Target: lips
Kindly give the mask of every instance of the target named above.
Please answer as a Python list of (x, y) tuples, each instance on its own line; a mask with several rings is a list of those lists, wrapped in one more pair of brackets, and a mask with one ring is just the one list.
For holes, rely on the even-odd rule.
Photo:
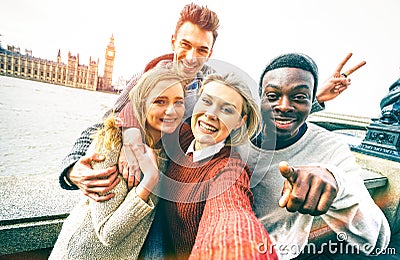
[(172, 118), (165, 119), (167, 118), (162, 118), (160, 119), (162, 123), (167, 124), (171, 124), (176, 122), (176, 119), (174, 118), (170, 119)]
[(282, 129), (286, 129), (291, 128), (294, 122), (296, 122), (296, 120), (292, 118), (275, 118), (273, 120), (277, 128)]
[(199, 121), (198, 125), (201, 130), (203, 130), (203, 132), (210, 134), (214, 133), (218, 131), (219, 130), (215, 127), (202, 121)]
[(192, 73), (196, 71), (197, 69), (197, 65), (196, 61), (195, 63), (188, 63), (187, 61), (183, 60), (181, 62), (183, 66), (183, 70), (186, 72), (192, 72)]

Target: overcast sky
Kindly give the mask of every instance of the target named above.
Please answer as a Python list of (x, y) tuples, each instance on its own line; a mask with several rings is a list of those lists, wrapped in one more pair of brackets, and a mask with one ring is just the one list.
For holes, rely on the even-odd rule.
[[(248, 1), (233, 1), (211, 0), (209, 1), (193, 1), (201, 5), (206, 5), (219, 15), (221, 26), (212, 58), (233, 64), (246, 72), (257, 81), (265, 65), (271, 58), (286, 52), (303, 52), (315, 59), (320, 69), (320, 77), (322, 81), (331, 74), (341, 60), (350, 52), (354, 54), (345, 69), (363, 60), (367, 60), (367, 65), (352, 75), (352, 86), (335, 100), (327, 103), (327, 111), (375, 117), (380, 113), (379, 102), (388, 92), (388, 87), (400, 77), (400, 24), (399, 20), (400, 0), (348, 0), (326, 1), (312, 0)], [(142, 68), (147, 61), (157, 56), (171, 51), (170, 40), (181, 8), (191, 1), (175, 1), (158, 0), (138, 1), (70, 0), (66, 1), (54, 0), (0, 0), (0, 30), (2, 46), (13, 45), (20, 47), (22, 52), (26, 49), (32, 49), (33, 56), (55, 60), (60, 48), (63, 62), (67, 62), (68, 51), (75, 55), (79, 52), (81, 64), (88, 64), (90, 56), (96, 60), (100, 59), (100, 67), (104, 64), (105, 49), (112, 33), (115, 37), (116, 55), (114, 71), (114, 81), (120, 76), (127, 78)]]

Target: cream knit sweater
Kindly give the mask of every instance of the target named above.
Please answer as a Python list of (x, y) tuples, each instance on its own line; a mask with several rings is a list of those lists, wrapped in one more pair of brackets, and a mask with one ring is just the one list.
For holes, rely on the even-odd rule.
[[(78, 205), (72, 211), (64, 223), (60, 234), (56, 242), (49, 259), (72, 259), (76, 260), (81, 259), (135, 259), (137, 258), (146, 238), (155, 214), (154, 206), (157, 202), (157, 197), (151, 194), (147, 203), (137, 196), (135, 188), (128, 192), (126, 183), (120, 175), (120, 183), (111, 191), (116, 195), (111, 199), (104, 202), (96, 202), (84, 196)], [(121, 147), (121, 138), (107, 148), (103, 143), (97, 151), (106, 156), (106, 160), (100, 163), (92, 164), (93, 169), (99, 169), (108, 167), (117, 164), (119, 154)], [(120, 135), (111, 137), (106, 135), (104, 139), (120, 138)], [(98, 137), (92, 144), (100, 143)], [(110, 131), (105, 130), (110, 135)], [(114, 127), (114, 124), (108, 127)]]

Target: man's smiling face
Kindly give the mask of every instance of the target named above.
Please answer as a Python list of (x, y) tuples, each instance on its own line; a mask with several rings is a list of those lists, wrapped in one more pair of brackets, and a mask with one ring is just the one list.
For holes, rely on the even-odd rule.
[(213, 35), (211, 31), (202, 30), (200, 27), (190, 22), (185, 22), (179, 29), (176, 34), (172, 38), (171, 42), (174, 53), (174, 61), (177, 67), (177, 69), (180, 75), (186, 78), (193, 79), (198, 71), (203, 67), (204, 63), (208, 60), (212, 53), (213, 41)]
[(314, 83), (314, 79), (312, 74), (306, 70), (295, 68), (279, 68), (267, 72), (262, 81), (262, 94), (261, 109), (263, 120), (267, 134), (276, 134), (277, 142), (288, 141), (295, 137), (299, 130), (300, 126), (304, 124), (311, 110), (312, 100), (312, 94)]

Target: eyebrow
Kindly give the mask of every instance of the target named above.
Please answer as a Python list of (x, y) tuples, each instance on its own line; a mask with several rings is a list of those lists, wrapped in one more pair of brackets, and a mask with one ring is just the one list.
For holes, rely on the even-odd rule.
[(306, 84), (299, 84), (301, 85), (296, 85), (298, 86), (294, 87), (295, 90), (298, 89), (304, 88), (310, 90), (312, 89)]
[[(227, 105), (231, 106), (235, 108), (236, 111), (237, 109), (237, 108), (234, 104), (224, 101), (222, 105)], [(204, 93), (204, 95), (205, 95), (210, 98), (212, 99), (216, 98), (214, 99), (218, 99), (222, 100), (224, 99), (214, 96)]]
[[(169, 97), (165, 96), (158, 96), (154, 98), (154, 100), (161, 99), (169, 99)], [(182, 96), (177, 96), (173, 97), (173, 99), (184, 99), (184, 97)]]
[[(295, 90), (304, 88), (310, 90), (312, 89), (306, 84), (299, 84), (301, 85), (297, 85), (292, 89)], [(267, 84), (264, 88), (264, 90), (268, 87), (276, 89), (282, 89), (279, 86), (271, 84)]]

